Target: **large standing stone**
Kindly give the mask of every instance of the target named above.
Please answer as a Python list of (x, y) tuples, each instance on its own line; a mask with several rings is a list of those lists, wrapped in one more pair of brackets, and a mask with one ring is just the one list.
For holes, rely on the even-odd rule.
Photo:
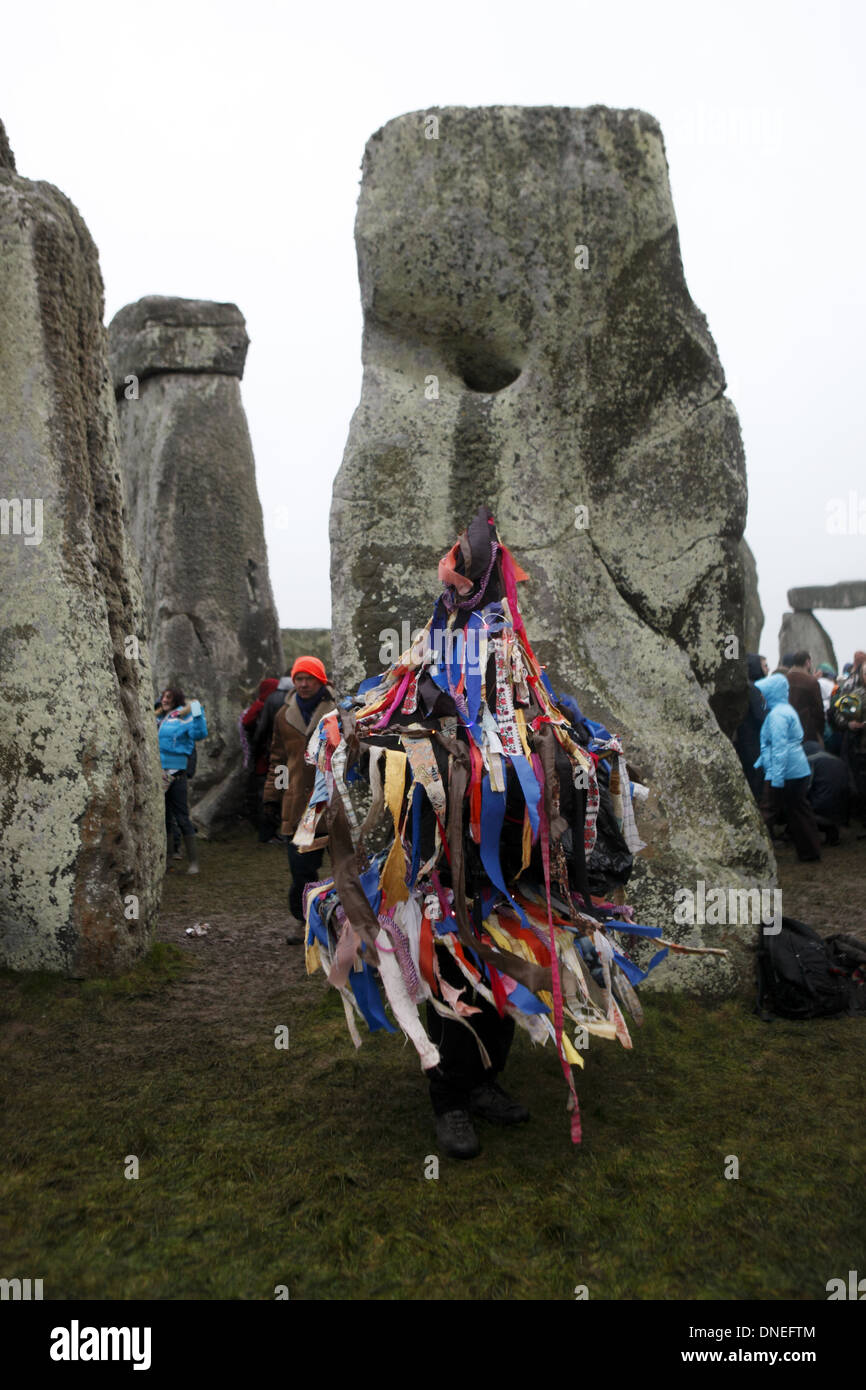
[[(457, 108), (407, 115), (388, 123), (367, 142), (356, 230), (364, 321), (362, 396), (335, 484), (331, 517), (334, 656), (338, 680), (345, 686), (382, 666), (383, 633), (427, 621), (436, 584), (436, 563), (481, 503), (491, 504), (501, 535), (533, 577), (522, 598), (529, 632), (557, 687), (576, 691), (591, 714), (623, 732), (633, 761), (653, 788), (640, 828), (651, 849), (640, 857), (633, 894), (643, 915), (670, 928), (676, 888), (773, 884), (773, 856), (729, 739), (744, 704), (743, 567), (739, 551), (746, 513), (745, 469), (738, 421), (711, 336), (684, 283), (661, 130), (647, 114), (596, 109)], [(736, 968), (719, 971), (698, 959), (684, 974), (710, 989), (732, 984)], [(706, 937), (738, 942), (753, 938), (754, 927), (698, 928)]]
[(207, 833), (243, 811), (245, 780), (237, 728), (238, 717), (262, 677), (283, 672), (280, 632), (271, 590), (252, 448), (239, 388), (248, 342), (242, 315), (235, 305), (150, 296), (120, 310), (109, 327), (110, 360), (118, 403), (121, 451), (132, 530), (141, 559), (154, 674), (160, 685), (174, 684), (204, 702), (210, 736), (199, 745), (196, 776), (189, 790), (196, 820)]
[(157, 915), (163, 863), (164, 815), (140, 584), (123, 517), (114, 402), (107, 365), (101, 280), (96, 249), (76, 208), (53, 186), (20, 178), (0, 123), (0, 450), (3, 498), (0, 502), (0, 587), (3, 599), (0, 641), (0, 959), (7, 967), (81, 974), (109, 972), (129, 965), (145, 949)]
[(744, 579), (744, 640), (747, 653), (758, 653), (765, 617), (760, 601), (756, 563), (754, 555), (745, 539), (740, 542), (740, 552), (743, 565)]
[(830, 636), (811, 612), (797, 611), (783, 614), (779, 637), (779, 658), (780, 664), (785, 656), (805, 649), (812, 656), (813, 668), (824, 662), (829, 662), (833, 667), (834, 671), (838, 671), (835, 652)]

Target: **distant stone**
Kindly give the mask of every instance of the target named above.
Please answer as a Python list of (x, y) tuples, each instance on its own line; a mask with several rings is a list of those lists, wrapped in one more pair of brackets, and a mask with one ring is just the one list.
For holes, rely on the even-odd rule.
[(14, 173), (16, 169), (15, 159), (2, 121), (0, 121), (0, 169), (4, 169)]
[[(331, 516), (332, 635), (337, 682), (344, 689), (383, 667), (382, 646), (429, 617), (438, 561), (481, 504), (491, 506), (500, 534), (532, 577), (522, 598), (529, 635), (557, 688), (575, 692), (586, 711), (622, 732), (631, 758), (653, 789), (640, 828), (653, 849), (638, 858), (633, 890), (642, 920), (671, 924), (676, 889), (697, 881), (729, 888), (773, 885), (773, 854), (729, 738), (745, 707), (744, 574), (740, 548), (746, 514), (745, 464), (738, 420), (711, 335), (685, 284), (661, 130), (653, 117), (635, 110), (498, 107), (415, 111), (391, 121), (369, 139), (364, 157), (356, 234), (364, 324), (362, 393), (334, 487)], [(741, 931), (722, 971), (695, 957), (671, 983), (718, 990), (752, 974)], [(721, 936), (702, 926), (704, 940)]]
[(808, 650), (812, 658), (813, 668), (825, 662), (830, 662), (835, 672), (839, 669), (831, 638), (811, 612), (798, 611), (783, 614), (779, 637), (779, 663), (781, 664), (784, 655)]
[(120, 396), (126, 391), (130, 373), (142, 380), (163, 372), (224, 374), (242, 378), (249, 341), (243, 317), (236, 305), (158, 296), (148, 296), (118, 311), (110, 326), (110, 361), (115, 390)]
[(120, 430), (120, 447), (132, 532), (141, 560), (155, 687), (178, 686), (204, 703), (210, 736), (197, 746), (197, 773), (189, 788), (195, 822), (207, 833), (229, 824), (243, 812), (246, 782), (237, 727), (238, 714), (253, 700), (259, 681), (284, 669), (279, 626), (271, 589), (253, 453), (239, 385), (247, 342), (243, 318), (236, 306), (151, 296), (118, 312), (108, 330)]
[(285, 669), (289, 669), (299, 655), (311, 655), (319, 658), (324, 664), (329, 677), (333, 668), (331, 634), (330, 629), (312, 629), (289, 628), (280, 630), (285, 663)]
[(80, 976), (128, 969), (148, 946), (159, 908), (164, 856), (164, 803), (151, 698), (152, 688), (139, 575), (124, 523), (114, 401), (107, 365), (102, 284), (96, 248), (78, 211), (56, 187), (17, 176), (6, 135), (0, 124), (0, 451), (4, 466), (0, 510), (0, 769), (0, 964), (16, 970), (41, 970)]
[(744, 569), (744, 640), (747, 653), (758, 653), (765, 617), (759, 598), (757, 569), (755, 558), (747, 542), (743, 539), (740, 543), (740, 552)]
[(802, 587), (789, 590), (787, 596), (789, 605), (796, 612), (817, 609), (850, 609), (866, 606), (866, 581), (844, 581), (833, 585)]

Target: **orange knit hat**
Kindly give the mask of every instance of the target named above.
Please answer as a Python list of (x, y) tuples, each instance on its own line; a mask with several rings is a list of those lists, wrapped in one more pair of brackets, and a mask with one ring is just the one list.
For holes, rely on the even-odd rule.
[(297, 657), (290, 672), (293, 680), (298, 673), (305, 673), (312, 676), (323, 684), (327, 684), (327, 676), (325, 667), (321, 660), (311, 655)]

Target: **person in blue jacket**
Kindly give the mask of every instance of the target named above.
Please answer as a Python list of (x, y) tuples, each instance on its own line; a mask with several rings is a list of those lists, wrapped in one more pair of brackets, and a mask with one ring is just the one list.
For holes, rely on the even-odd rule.
[(161, 720), (158, 731), (159, 749), (165, 787), (165, 807), (167, 842), (166, 855), (166, 869), (170, 867), (172, 849), (171, 838), (171, 824), (173, 818), (180, 828), (189, 861), (188, 874), (197, 874), (199, 870), (195, 839), (195, 829), (189, 815), (187, 779), (188, 761), (197, 741), (207, 737), (208, 731), (203, 707), (197, 699), (186, 702), (182, 691), (175, 689), (165, 691), (174, 707)]
[(803, 748), (803, 728), (798, 715), (788, 701), (789, 687), (787, 677), (779, 672), (755, 682), (756, 688), (763, 695), (768, 711), (760, 730), (760, 755), (753, 766), (762, 768), (770, 790), (771, 809), (784, 811), (792, 841), (800, 861), (812, 861), (821, 859), (819, 832), (813, 811), (807, 799), (811, 770)]

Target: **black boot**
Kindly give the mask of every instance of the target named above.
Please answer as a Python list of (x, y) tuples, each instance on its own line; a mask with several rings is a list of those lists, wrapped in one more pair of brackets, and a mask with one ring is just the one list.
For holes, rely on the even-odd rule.
[(464, 1110), (453, 1110), (436, 1116), (436, 1137), (438, 1145), (446, 1155), (460, 1159), (471, 1159), (480, 1153), (480, 1144), (468, 1112)]
[(470, 1095), (470, 1112), (497, 1125), (513, 1125), (528, 1121), (530, 1117), (529, 1111), (505, 1092), (497, 1082), (490, 1081), (474, 1089)]

